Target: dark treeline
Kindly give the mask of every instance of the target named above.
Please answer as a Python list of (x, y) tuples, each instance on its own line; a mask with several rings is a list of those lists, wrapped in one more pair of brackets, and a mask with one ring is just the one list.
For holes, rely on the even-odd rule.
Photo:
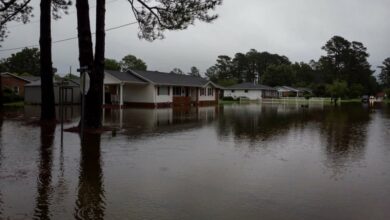
[(262, 52), (252, 49), (246, 53), (236, 53), (233, 58), (226, 55), (219, 55), (215, 65), (209, 68), (206, 72), (206, 76), (212, 81), (224, 86), (227, 86), (243, 82), (255, 82), (271, 86), (290, 86), (311, 88), (316, 96), (336, 96), (353, 98), (358, 97), (364, 94), (375, 94), (379, 89), (379, 85), (367, 60), (369, 56), (367, 49), (361, 42), (351, 42), (339, 36), (334, 36), (321, 48), (327, 53), (317, 61), (313, 60), (308, 63), (301, 62), (292, 63), (287, 56), (266, 52)]

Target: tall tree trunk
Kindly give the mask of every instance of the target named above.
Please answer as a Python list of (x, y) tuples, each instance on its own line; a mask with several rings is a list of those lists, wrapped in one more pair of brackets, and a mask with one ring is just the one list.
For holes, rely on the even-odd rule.
[[(89, 14), (89, 7), (88, 0), (77, 0), (76, 3), (77, 13), (78, 33), (79, 39), (78, 37), (79, 45), (79, 61), (81, 67), (88, 67), (90, 79), (91, 79), (90, 90), (87, 95), (86, 102), (86, 110), (85, 112), (87, 117), (90, 118), (90, 115), (94, 115), (97, 109), (90, 109), (91, 104), (90, 103), (91, 101), (89, 93), (93, 90), (93, 84), (92, 82), (95, 78), (95, 70), (94, 65), (93, 50), (91, 32)], [(84, 122), (86, 127), (91, 127), (89, 121), (84, 118)]]
[(0, 112), (2, 112), (3, 108), (3, 94), (2, 81), (2, 77), (0, 74)]
[(41, 58), (40, 56), (41, 74), (41, 97), (42, 103), (41, 116), (41, 120), (55, 120), (55, 103), (53, 83), (52, 53), (51, 50), (52, 47), (51, 42), (51, 0), (41, 0), (40, 9), (41, 9), (40, 26), (40, 50)]
[(90, 89), (87, 95), (86, 100), (86, 112), (88, 112), (85, 119), (86, 121), (86, 126), (89, 127), (98, 128), (102, 126), (102, 116), (103, 94), (104, 72), (105, 50), (105, 0), (96, 0), (96, 40), (95, 51), (94, 68), (95, 72), (90, 77)]

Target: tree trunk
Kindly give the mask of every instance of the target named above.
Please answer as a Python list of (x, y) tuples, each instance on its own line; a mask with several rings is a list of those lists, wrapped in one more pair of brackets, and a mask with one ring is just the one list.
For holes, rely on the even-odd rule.
[(103, 94), (104, 72), (105, 50), (105, 0), (96, 0), (96, 37), (95, 54), (94, 67), (95, 73), (90, 75), (90, 89), (87, 95), (86, 100), (86, 112), (89, 112), (85, 117), (85, 121), (86, 127), (98, 128), (102, 126), (102, 116)]
[(51, 0), (41, 0), (40, 9), (41, 9), (40, 26), (40, 50), (41, 58), (40, 56), (41, 74), (41, 98), (42, 102), (41, 115), (41, 120), (47, 121), (48, 120), (55, 120), (55, 104), (53, 82), (53, 76), (51, 44)]
[(3, 108), (3, 94), (2, 81), (2, 77), (0, 74), (0, 112), (2, 112)]
[(77, 13), (78, 33), (79, 39), (78, 37), (79, 45), (79, 61), (81, 67), (88, 67), (89, 71), (89, 75), (91, 80), (90, 86), (90, 90), (87, 95), (86, 102), (86, 108), (85, 115), (88, 117), (84, 118), (84, 123), (86, 127), (91, 127), (91, 123), (85, 119), (90, 118), (96, 114), (97, 109), (93, 109), (90, 107), (92, 101), (89, 94), (91, 90), (92, 92), (94, 86), (92, 82), (95, 78), (95, 72), (93, 58), (93, 50), (91, 32), (89, 14), (89, 7), (88, 0), (77, 0), (76, 3)]

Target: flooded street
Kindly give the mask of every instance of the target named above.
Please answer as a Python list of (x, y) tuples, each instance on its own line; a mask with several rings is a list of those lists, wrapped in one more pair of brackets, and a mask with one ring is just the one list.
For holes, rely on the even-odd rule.
[[(378, 108), (370, 108), (361, 105), (327, 106), (311, 106), (307, 109), (294, 105), (268, 104), (248, 104), (178, 110), (166, 109), (143, 109), (105, 110), (104, 124), (117, 129), (103, 134), (88, 134), (82, 143), (78, 134), (65, 132), (63, 146), (61, 140), (60, 125), (39, 126), (32, 122), (39, 117), (40, 109), (31, 105), (21, 109), (8, 109), (0, 119), (0, 219), (167, 219), (380, 219), (390, 219), (390, 108), (385, 106)], [(67, 108), (65, 129), (78, 124), (79, 108)]]

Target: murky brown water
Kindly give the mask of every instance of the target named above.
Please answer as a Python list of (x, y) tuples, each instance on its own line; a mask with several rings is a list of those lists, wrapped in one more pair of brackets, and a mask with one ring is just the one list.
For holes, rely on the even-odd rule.
[[(238, 105), (182, 110), (163, 109), (159, 110), (135, 109), (105, 111), (105, 124), (117, 127), (117, 132), (108, 132), (102, 135), (88, 135), (82, 144), (77, 134), (65, 133), (63, 147), (60, 142), (60, 126), (39, 126), (29, 123), (39, 117), (39, 108), (35, 107), (7, 111), (0, 121), (0, 219), (211, 219), (390, 219), (390, 107), (372, 108), (359, 105), (336, 107), (314, 106), (307, 110), (294, 105), (270, 105)], [(79, 110), (69, 108), (66, 116), (70, 120), (65, 127), (77, 124)]]

